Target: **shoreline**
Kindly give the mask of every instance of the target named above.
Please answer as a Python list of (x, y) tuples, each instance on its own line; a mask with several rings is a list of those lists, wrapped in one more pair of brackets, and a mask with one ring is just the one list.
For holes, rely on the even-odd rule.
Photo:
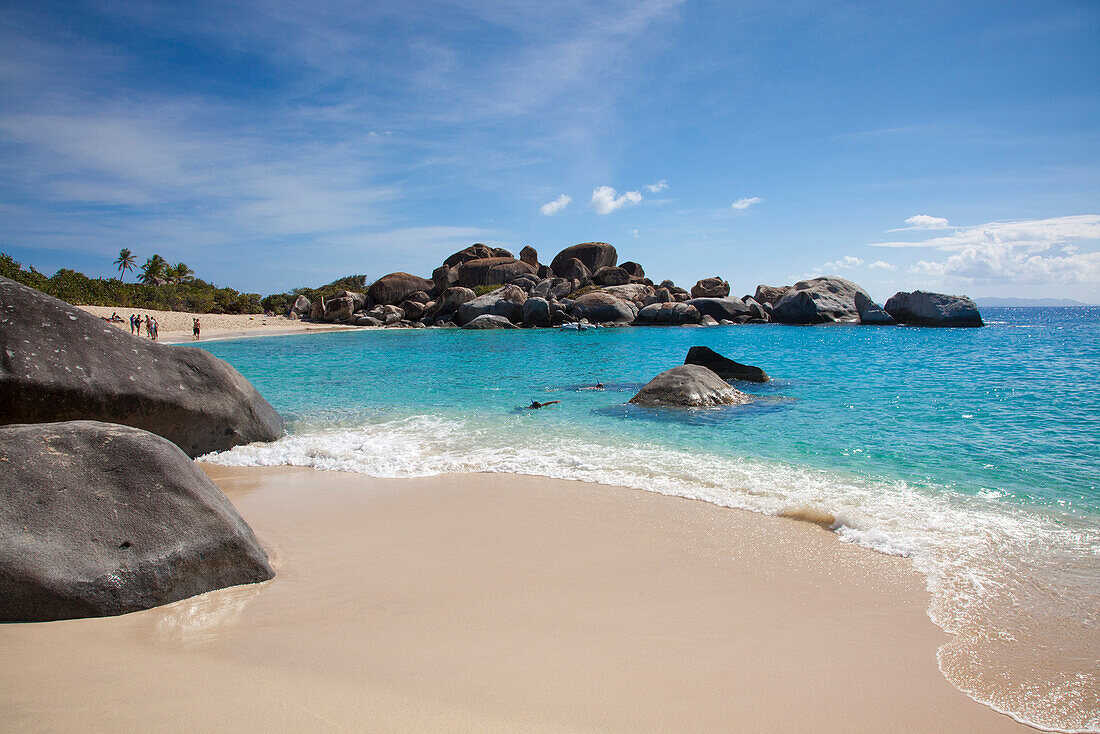
[(202, 464), (266, 545), (279, 575), (263, 585), (226, 589), (124, 617), (0, 627), (9, 681), (0, 698), (11, 731), (32, 727), (182, 731), (215, 726), (247, 731), (340, 729), (557, 730), (1034, 731), (957, 691), (937, 669), (936, 650), (950, 638), (929, 620), (923, 578), (911, 562), (846, 543), (817, 525), (675, 497), (590, 483), (517, 475), (469, 474), (395, 480), (299, 468), (239, 468)]
[(177, 311), (163, 311), (148, 309), (121, 309), (114, 307), (80, 305), (75, 307), (100, 318), (109, 318), (114, 312), (123, 318), (123, 322), (112, 324), (125, 332), (129, 332), (129, 317), (131, 313), (154, 317), (160, 325), (158, 342), (166, 344), (184, 344), (193, 343), (192, 320), (197, 317), (201, 325), (201, 338), (197, 343), (249, 337), (294, 335), (298, 334), (354, 330), (368, 327), (358, 327), (346, 325), (309, 322), (282, 316), (266, 316), (262, 314), (206, 314)]

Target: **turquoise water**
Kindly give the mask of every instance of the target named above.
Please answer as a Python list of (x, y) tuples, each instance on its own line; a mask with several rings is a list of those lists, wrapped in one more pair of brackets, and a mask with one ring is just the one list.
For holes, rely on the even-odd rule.
[[(1100, 308), (1081, 309), (985, 309), (986, 329), (746, 326), (710, 328), (646, 328), (557, 331), (376, 330), (206, 343), (204, 347), (239, 369), (288, 420), (289, 436), (276, 444), (242, 447), (210, 459), (237, 464), (294, 464), (398, 477), (461, 471), (515, 472), (596, 481), (701, 499), (725, 506), (829, 520), (842, 539), (910, 557), (929, 580), (932, 619), (958, 637), (940, 652), (941, 667), (952, 681), (975, 697), (1022, 719), (1052, 728), (1098, 730), (1096, 609), (1100, 608), (1100, 396)], [(733, 359), (762, 367), (773, 379), (768, 383), (735, 385), (758, 398), (748, 406), (700, 410), (631, 407), (626, 401), (654, 374), (682, 362), (689, 346), (705, 345)], [(1071, 665), (1043, 663), (1053, 646), (1075, 657)], [(523, 410), (533, 400), (562, 402), (539, 411)]]

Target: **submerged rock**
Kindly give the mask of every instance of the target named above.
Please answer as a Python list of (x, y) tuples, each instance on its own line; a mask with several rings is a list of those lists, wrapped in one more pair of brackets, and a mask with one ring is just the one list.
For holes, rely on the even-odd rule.
[(689, 350), (684, 364), (694, 364), (706, 367), (725, 380), (733, 379), (763, 383), (769, 380), (768, 375), (758, 367), (742, 364), (727, 358), (705, 346), (693, 346)]
[(977, 306), (969, 297), (919, 291), (909, 292), (900, 292), (891, 297), (885, 305), (885, 311), (899, 323), (917, 326), (956, 327), (980, 327), (984, 324)]
[(0, 621), (41, 621), (122, 614), (161, 605), (215, 589), (267, 580), (274, 576), (264, 550), (231, 503), (195, 463), (169, 441), (140, 429), (92, 421), (12, 425), (0, 428), (0, 558)]
[(250, 442), (275, 440), (284, 433), (282, 419), (254, 387), (232, 367), (203, 349), (159, 344), (131, 335), (75, 307), (0, 276), (0, 424), (48, 422), (89, 419), (134, 426), (167, 438), (192, 457)]
[(643, 387), (629, 402), (638, 405), (700, 407), (728, 405), (741, 405), (751, 401), (751, 397), (732, 387), (711, 370), (701, 365), (689, 364), (675, 367), (659, 374)]

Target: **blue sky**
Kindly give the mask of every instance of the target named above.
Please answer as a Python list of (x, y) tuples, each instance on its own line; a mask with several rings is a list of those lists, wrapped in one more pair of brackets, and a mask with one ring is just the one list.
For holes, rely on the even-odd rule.
[(9, 2), (0, 5), (0, 249), (48, 273), (63, 265), (106, 276), (120, 247), (189, 263), (202, 277), (243, 290), (273, 292), (358, 272), (375, 277), (399, 269), (426, 275), (448, 254), (478, 240), (515, 250), (533, 244), (547, 262), (563, 246), (589, 240), (609, 241), (653, 276), (687, 285), (714, 273), (729, 279), (735, 295), (820, 274), (848, 276), (881, 300), (897, 290), (930, 289), (974, 295), (1066, 296), (1100, 303), (1100, 6), (1095, 2), (756, 2), (681, 0), (519, 2), (386, 0), (259, 3)]

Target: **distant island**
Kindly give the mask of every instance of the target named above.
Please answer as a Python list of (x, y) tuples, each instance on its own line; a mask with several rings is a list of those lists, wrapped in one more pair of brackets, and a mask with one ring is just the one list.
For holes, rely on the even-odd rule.
[(1085, 307), (1099, 305), (1081, 302), (1073, 299), (1063, 298), (1026, 298), (1010, 297), (1006, 298), (990, 297), (974, 299), (977, 305), (984, 307)]

